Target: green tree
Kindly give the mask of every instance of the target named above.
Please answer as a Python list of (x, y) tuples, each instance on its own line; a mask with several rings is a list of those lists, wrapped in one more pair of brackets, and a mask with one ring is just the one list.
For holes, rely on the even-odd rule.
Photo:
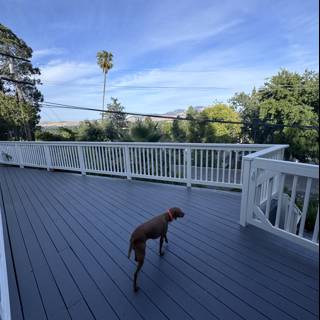
[(162, 134), (158, 127), (158, 123), (154, 122), (149, 118), (147, 117), (144, 121), (140, 120), (137, 121), (133, 124), (132, 125), (130, 129), (130, 136), (132, 141), (143, 142), (156, 142), (160, 140), (162, 136)]
[[(241, 129), (240, 125), (236, 124), (221, 123), (217, 123), (207, 122), (205, 133), (203, 139), (204, 142), (231, 143), (238, 142), (241, 134)], [(200, 113), (208, 119), (213, 120), (221, 120), (235, 122), (240, 122), (241, 120), (239, 114), (227, 105), (219, 103), (213, 106), (206, 108)]]
[(177, 119), (173, 120), (171, 128), (172, 141), (177, 142), (184, 142), (186, 141), (187, 133), (185, 129), (182, 125), (181, 122), (183, 121), (179, 120), (175, 120)]
[(158, 122), (158, 127), (161, 133), (161, 141), (163, 142), (167, 142), (172, 141), (172, 137), (171, 133), (172, 127), (172, 122), (170, 121), (160, 121), (162, 122)]
[(84, 120), (86, 121), (81, 122), (78, 129), (77, 136), (77, 140), (84, 141), (104, 141), (104, 136), (103, 131), (99, 122), (97, 121), (92, 121)]
[[(233, 107), (239, 110), (242, 119), (245, 124), (243, 128), (243, 133), (248, 141), (253, 141), (257, 143), (285, 143), (291, 145), (285, 156), (295, 158), (301, 161), (319, 161), (319, 156), (318, 131), (314, 130), (304, 130), (292, 127), (296, 125), (312, 125), (317, 126), (319, 119), (318, 113), (319, 109), (319, 76), (316, 72), (306, 71), (301, 75), (297, 73), (282, 70), (265, 83), (263, 87), (258, 90), (253, 90), (251, 94), (237, 93), (231, 100)], [(268, 124), (272, 124), (278, 126), (268, 126)]]
[(40, 129), (36, 130), (35, 134), (35, 138), (36, 140), (45, 141), (74, 141), (75, 139), (76, 132), (73, 130), (69, 128), (63, 127), (59, 127), (61, 128), (50, 130), (46, 130)]
[(107, 104), (107, 109), (110, 113), (107, 114), (105, 118), (106, 118), (111, 121), (115, 128), (120, 131), (124, 130), (128, 127), (127, 126), (126, 114), (124, 114), (125, 110), (124, 106), (121, 105), (117, 98), (111, 98), (111, 103)]
[[(104, 111), (105, 101), (106, 81), (106, 77), (108, 72), (113, 66), (113, 54), (110, 52), (103, 50), (104, 51), (99, 51), (97, 54), (97, 64), (99, 65), (103, 72), (104, 76), (103, 95), (102, 104), (102, 108)], [(102, 120), (104, 116), (104, 113), (102, 113)]]
[(206, 118), (204, 114), (199, 113), (196, 109), (191, 106), (187, 109), (186, 116), (186, 117), (189, 121), (188, 120), (187, 133), (187, 141), (193, 143), (199, 143), (203, 141), (203, 138), (205, 134), (206, 126)]
[(121, 141), (126, 138), (126, 133), (124, 129), (119, 129), (111, 120), (105, 119), (101, 122), (102, 135), (104, 141)]
[[(18, 82), (9, 81), (2, 78), (0, 80), (0, 92), (8, 96), (16, 98), (16, 103), (12, 99), (8, 105), (1, 105), (1, 113), (4, 117), (8, 114), (14, 113), (14, 118), (15, 128), (7, 128), (10, 132), (6, 135), (12, 139), (33, 139), (36, 126), (40, 118), (39, 114), (40, 108), (39, 102), (43, 101), (42, 95), (35, 85), (40, 84), (40, 80), (32, 80), (35, 76), (40, 75), (40, 70), (32, 66), (31, 62), (23, 60), (14, 59), (0, 54), (0, 74), (10, 79), (17, 80)], [(31, 59), (32, 55), (32, 49), (21, 39), (17, 36), (8, 28), (0, 23), (0, 51), (7, 54), (27, 59)], [(0, 121), (7, 124), (12, 122), (3, 117)], [(10, 62), (13, 66), (14, 74), (11, 74), (9, 66)], [(5, 110), (10, 107), (14, 110)], [(2, 102), (5, 100), (2, 97)]]

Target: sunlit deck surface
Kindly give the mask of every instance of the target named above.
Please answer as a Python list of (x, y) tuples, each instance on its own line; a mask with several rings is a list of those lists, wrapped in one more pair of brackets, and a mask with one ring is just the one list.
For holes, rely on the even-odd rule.
[[(318, 319), (318, 256), (314, 253), (254, 227), (240, 228), (239, 221), (241, 193), (236, 193), (194, 188), (190, 190), (182, 186), (90, 176), (33, 169), (23, 169), (12, 167), (0, 167), (0, 178), (2, 194), (2, 212), (5, 223), (5, 238), (8, 255), (10, 296), (12, 305), (13, 319), (28, 319), (32, 320), (49, 319), (101, 319), (105, 320), (120, 319), (200, 319)], [(132, 276), (135, 269), (134, 261), (127, 258), (130, 234), (136, 226), (155, 215), (162, 213), (170, 206), (181, 206), (186, 213), (185, 218), (170, 223), (165, 257), (158, 257), (158, 241), (149, 240), (146, 258), (140, 277), (141, 292), (135, 294), (132, 289)]]

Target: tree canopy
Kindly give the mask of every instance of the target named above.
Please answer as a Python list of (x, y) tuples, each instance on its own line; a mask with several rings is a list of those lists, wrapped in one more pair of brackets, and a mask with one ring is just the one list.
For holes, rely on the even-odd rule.
[[(33, 80), (34, 76), (40, 75), (40, 70), (32, 66), (31, 62), (11, 58), (4, 55), (0, 55), (0, 74), (7, 78), (20, 81), (16, 82), (9, 81), (2, 78), (0, 80), (0, 93), (2, 94), (0, 106), (1, 123), (14, 123), (5, 136), (11, 139), (33, 139), (36, 126), (39, 121), (39, 113), (40, 109), (39, 102), (43, 101), (42, 95), (36, 86), (41, 80)], [(0, 52), (14, 56), (29, 59), (32, 57), (32, 49), (21, 39), (8, 28), (0, 23)], [(14, 75), (10, 74), (9, 63), (13, 63)], [(12, 122), (12, 115), (14, 115), (14, 121)]]
[[(204, 138), (205, 142), (228, 143), (233, 143), (238, 142), (240, 137), (241, 129), (240, 125), (230, 124), (226, 123), (207, 123)], [(201, 112), (205, 118), (210, 119), (238, 122), (241, 120), (239, 114), (236, 112), (228, 105), (219, 103), (213, 106), (206, 108)]]
[[(310, 125), (317, 126), (319, 121), (319, 74), (311, 71), (306, 71), (302, 74), (281, 70), (278, 74), (272, 77), (269, 81), (265, 82), (264, 86), (258, 90), (254, 89), (251, 94), (237, 93), (230, 101), (233, 106), (239, 113), (244, 123), (243, 132), (244, 139), (258, 143), (285, 143), (290, 145), (287, 156), (295, 158), (302, 161), (318, 161), (319, 144), (318, 143), (318, 132), (315, 130), (306, 130), (291, 127), (297, 125)], [(277, 124), (277, 127), (265, 125), (266, 124)]]

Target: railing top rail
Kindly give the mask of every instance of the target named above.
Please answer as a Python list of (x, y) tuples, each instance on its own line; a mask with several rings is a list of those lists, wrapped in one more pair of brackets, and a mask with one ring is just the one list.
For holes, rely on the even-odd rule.
[(267, 155), (273, 152), (281, 150), (289, 147), (289, 145), (267, 145), (269, 146), (265, 148), (254, 153), (248, 155), (243, 158), (249, 159), (253, 159), (261, 157), (265, 155)]
[(282, 173), (313, 178), (315, 179), (319, 179), (319, 165), (315, 165), (293, 162), (261, 158), (256, 158), (254, 164), (255, 167), (262, 167), (271, 171)]
[(0, 144), (29, 144), (64, 145), (98, 145), (96, 144), (103, 145), (132, 145), (155, 146), (170, 146), (175, 147), (173, 146), (190, 147), (217, 147), (228, 148), (232, 147), (239, 148), (250, 148), (255, 149), (259, 148), (263, 149), (275, 146), (270, 144), (235, 144), (213, 143), (185, 143), (163, 142), (100, 142), (78, 141), (0, 141)]

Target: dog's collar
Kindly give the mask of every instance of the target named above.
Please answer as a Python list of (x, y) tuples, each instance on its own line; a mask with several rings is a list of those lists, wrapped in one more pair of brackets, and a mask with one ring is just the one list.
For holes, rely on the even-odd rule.
[(170, 220), (168, 221), (172, 221), (173, 220), (173, 216), (169, 208), (167, 211), (167, 212), (169, 216), (169, 218)]

